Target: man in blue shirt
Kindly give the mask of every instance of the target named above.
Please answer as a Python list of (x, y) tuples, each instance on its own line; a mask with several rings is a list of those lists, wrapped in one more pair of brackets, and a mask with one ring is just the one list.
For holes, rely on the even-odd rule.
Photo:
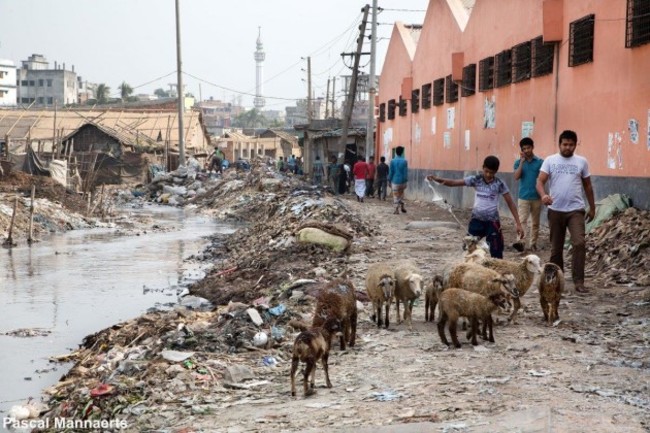
[(514, 164), (514, 179), (519, 181), (518, 212), (525, 232), (527, 229), (529, 215), (531, 220), (531, 230), (528, 247), (529, 251), (536, 251), (539, 234), (540, 218), (542, 205), (541, 198), (536, 189), (536, 183), (543, 161), (544, 160), (534, 155), (534, 142), (530, 137), (526, 137), (520, 140), (520, 158)]
[(388, 184), (391, 188), (393, 192), (393, 202), (395, 206), (394, 214), (399, 214), (401, 207), (401, 212), (406, 213), (403, 198), (405, 189), (407, 188), (408, 172), (408, 165), (407, 161), (404, 157), (404, 146), (397, 146), (395, 149), (395, 156), (390, 162), (388, 178)]

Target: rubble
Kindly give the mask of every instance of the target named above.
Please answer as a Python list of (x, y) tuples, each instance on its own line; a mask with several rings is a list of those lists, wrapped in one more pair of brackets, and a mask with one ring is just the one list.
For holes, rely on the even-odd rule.
[(601, 284), (608, 286), (627, 284), (642, 286), (650, 286), (650, 211), (645, 211), (634, 208), (628, 208), (623, 212), (606, 221), (587, 235), (587, 258), (586, 271), (592, 275)]

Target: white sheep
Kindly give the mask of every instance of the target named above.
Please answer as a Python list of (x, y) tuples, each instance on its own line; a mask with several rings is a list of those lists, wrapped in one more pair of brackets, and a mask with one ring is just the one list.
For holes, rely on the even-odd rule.
[(509, 318), (510, 321), (514, 321), (516, 315), (521, 306), (520, 298), (524, 296), (527, 291), (532, 287), (538, 286), (541, 277), (542, 267), (541, 259), (536, 255), (532, 254), (525, 257), (522, 262), (517, 262), (500, 259), (488, 258), (481, 262), (481, 266), (491, 269), (503, 274), (510, 273), (514, 275), (516, 280), (516, 286), (519, 292), (519, 296), (514, 299), (514, 308)]
[[(389, 323), (389, 314), (390, 306), (395, 294), (395, 278), (394, 271), (384, 263), (377, 263), (369, 266), (366, 279), (366, 290), (373, 307), (371, 319), (376, 322), (378, 327), (384, 326), (388, 329)], [(382, 308), (385, 303), (385, 319), (382, 324)]]
[(400, 301), (404, 301), (404, 320), (408, 322), (409, 330), (412, 330), (412, 310), (415, 299), (419, 298), (422, 292), (423, 281), (422, 274), (418, 266), (412, 260), (400, 260), (402, 261), (393, 262), (391, 267), (394, 271), (396, 281), (395, 294), (397, 317), (397, 324), (401, 323), (399, 308)]
[(439, 301), (440, 311), (440, 317), (438, 323), (438, 332), (442, 342), (448, 346), (450, 346), (446, 338), (444, 329), (446, 324), (449, 323), (449, 329), (452, 341), (456, 349), (461, 346), (458, 340), (456, 329), (458, 317), (465, 317), (471, 321), (471, 330), (467, 337), (471, 339), (472, 346), (478, 344), (476, 336), (478, 332), (478, 324), (479, 320), (483, 322), (483, 334), (485, 334), (486, 327), (489, 331), (486, 337), (490, 342), (494, 342), (493, 330), (491, 314), (495, 309), (500, 308), (507, 310), (510, 306), (509, 296), (503, 293), (495, 293), (487, 297), (480, 294), (457, 288), (449, 288), (441, 293)]
[(558, 309), (560, 301), (565, 285), (564, 275), (560, 267), (552, 263), (545, 263), (543, 270), (543, 277), (541, 278), (539, 290), (541, 307), (546, 321), (550, 325), (554, 322), (559, 319)]
[(434, 321), (434, 314), (436, 306), (439, 300), (439, 297), (443, 289), (443, 277), (439, 275), (435, 275), (430, 283), (428, 283), (425, 292), (425, 321)]

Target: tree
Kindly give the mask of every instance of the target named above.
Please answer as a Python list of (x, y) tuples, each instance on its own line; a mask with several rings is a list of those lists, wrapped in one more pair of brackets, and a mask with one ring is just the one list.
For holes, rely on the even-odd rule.
[(168, 98), (170, 97), (169, 92), (168, 92), (161, 88), (159, 88), (154, 90), (154, 95), (158, 96), (160, 98)]
[(268, 121), (264, 115), (256, 109), (254, 107), (253, 109), (243, 112), (236, 116), (233, 123), (233, 126), (247, 128), (254, 128), (260, 126), (264, 126), (268, 124)]
[(108, 100), (110, 93), (110, 87), (103, 83), (99, 83), (101, 84), (98, 84), (95, 90), (95, 100), (96, 98), (98, 104), (104, 104), (108, 102)]
[(120, 95), (123, 102), (130, 100), (130, 96), (131, 96), (133, 92), (133, 88), (128, 84), (124, 81), (119, 85)]

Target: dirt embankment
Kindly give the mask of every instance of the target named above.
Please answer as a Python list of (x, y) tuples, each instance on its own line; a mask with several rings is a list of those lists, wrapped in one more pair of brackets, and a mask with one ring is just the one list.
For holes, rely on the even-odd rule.
[[(180, 308), (170, 313), (153, 313), (88, 337), (73, 358), (77, 363), (63, 381), (51, 389), (50, 417), (125, 418), (129, 424), (127, 431), (216, 432), (299, 431), (378, 431), (380, 425), (414, 424), (415, 431), (492, 431), (641, 432), (650, 429), (649, 373), (650, 369), (650, 289), (631, 285), (594, 285), (609, 269), (596, 269), (587, 281), (593, 293), (579, 296), (568, 293), (560, 303), (560, 322), (554, 326), (545, 325), (535, 290), (526, 293), (517, 323), (495, 327), (496, 341), (473, 347), (464, 340), (462, 349), (449, 349), (441, 343), (434, 323), (424, 323), (423, 300), (415, 303), (413, 331), (393, 319), (388, 329), (379, 329), (369, 320), (367, 303), (361, 312), (356, 346), (342, 353), (336, 345), (330, 356), (331, 389), (324, 388), (322, 370), (316, 371), (316, 395), (307, 399), (289, 396), (290, 352), (295, 331), (286, 324), (294, 317), (311, 321), (313, 296), (324, 282), (344, 272), (354, 283), (363, 302), (365, 272), (370, 263), (398, 258), (413, 258), (427, 279), (460, 259), (464, 227), (452, 227), (450, 214), (427, 203), (407, 202), (408, 214), (392, 215), (391, 204), (371, 198), (360, 204), (350, 196), (334, 197), (293, 180), (277, 179), (257, 170), (249, 176), (234, 175), (192, 201), (220, 218), (247, 223), (237, 233), (216, 239), (203, 257), (215, 262), (213, 273), (191, 290), (221, 305), (213, 312), (192, 312)], [(296, 243), (295, 234), (300, 228), (314, 221), (324, 228), (334, 226), (353, 237), (350, 249), (337, 254), (323, 246)], [(438, 226), (406, 231), (407, 222), (423, 220), (445, 222)], [(505, 218), (506, 245), (514, 241), (513, 229)], [(255, 335), (263, 331), (269, 342), (255, 347)], [(544, 240), (539, 256), (548, 260), (548, 243)], [(518, 260), (522, 257), (509, 248), (506, 258)], [(467, 212), (457, 213), (462, 222), (467, 220)]]

